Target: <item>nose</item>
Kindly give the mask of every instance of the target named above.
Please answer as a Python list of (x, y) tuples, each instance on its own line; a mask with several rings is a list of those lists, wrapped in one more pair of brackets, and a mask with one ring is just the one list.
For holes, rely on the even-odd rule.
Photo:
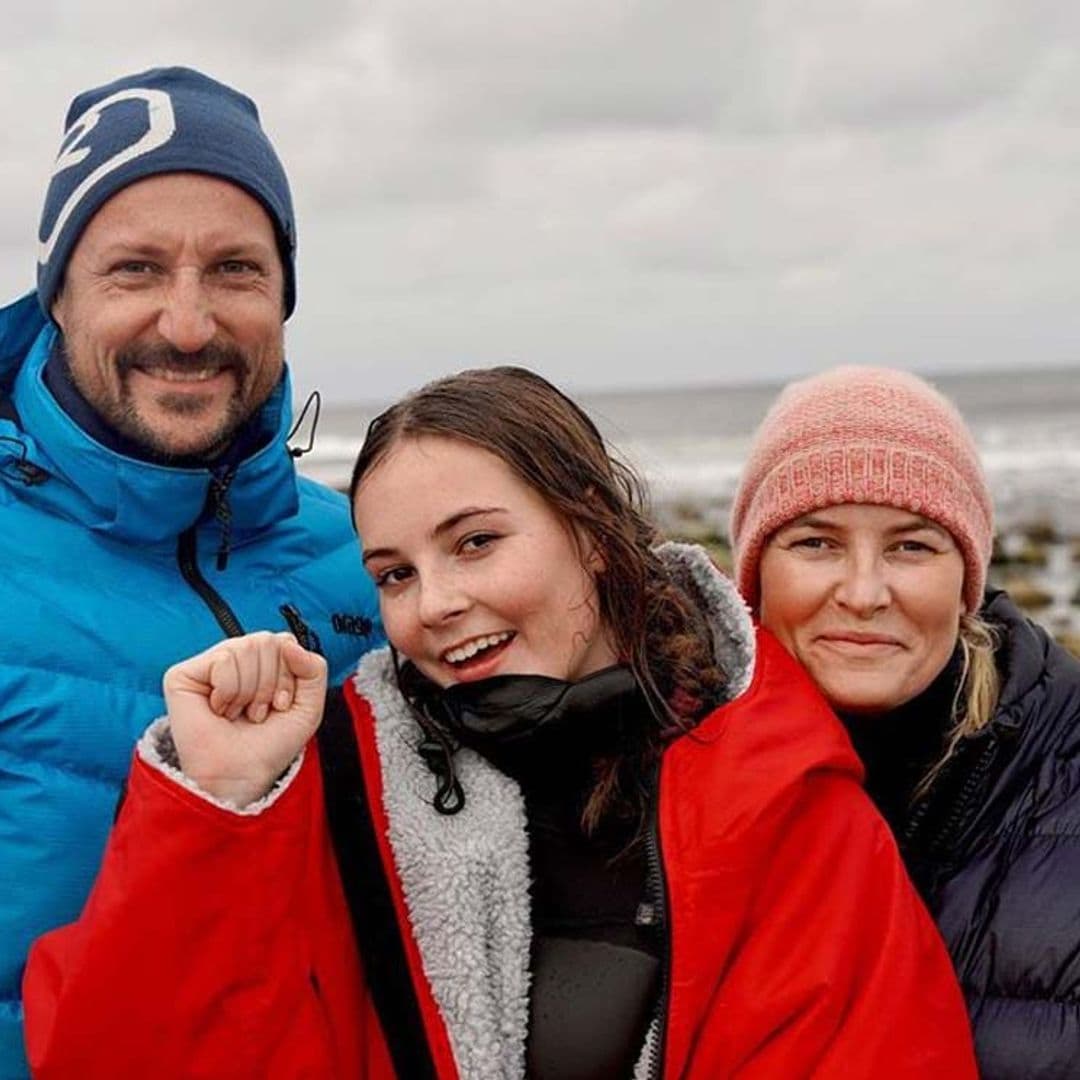
[(468, 609), (470, 601), (458, 575), (451, 571), (430, 571), (420, 577), (418, 617), (425, 627), (436, 627), (456, 618)]
[(183, 353), (194, 353), (207, 346), (216, 334), (216, 325), (211, 302), (206, 288), (196, 268), (182, 267), (175, 272), (163, 297), (157, 325), (158, 331), (165, 340)]
[(886, 575), (886, 569), (879, 558), (870, 553), (856, 553), (846, 561), (843, 573), (835, 589), (834, 595), (838, 603), (859, 617), (867, 618), (888, 605), (890, 601), (890, 590)]

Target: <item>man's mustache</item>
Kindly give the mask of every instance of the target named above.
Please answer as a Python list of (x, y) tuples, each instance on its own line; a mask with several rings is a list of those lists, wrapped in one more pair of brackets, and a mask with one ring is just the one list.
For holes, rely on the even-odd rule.
[(180, 371), (203, 370), (216, 371), (233, 370), (242, 381), (248, 370), (247, 358), (238, 347), (211, 343), (196, 352), (183, 352), (168, 344), (144, 345), (133, 345), (119, 352), (116, 358), (116, 370), (123, 377), (134, 369), (149, 373), (164, 370)]

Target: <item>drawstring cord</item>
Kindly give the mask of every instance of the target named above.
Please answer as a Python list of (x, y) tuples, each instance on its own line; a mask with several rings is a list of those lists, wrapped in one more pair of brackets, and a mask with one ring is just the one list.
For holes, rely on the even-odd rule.
[(451, 816), (461, 811), (465, 804), (464, 791), (455, 771), (453, 761), (453, 750), (445, 734), (426, 717), (420, 721), (425, 736), (416, 749), (438, 781), (433, 803), (434, 808), (442, 815)]
[[(424, 736), (417, 749), (421, 757), (438, 782), (432, 806), (441, 814), (449, 816), (458, 813), (465, 805), (464, 791), (455, 773), (453, 761), (453, 748), (449, 739), (402, 687), (400, 666), (396, 650), (391, 648), (392, 661), (399, 689), (416, 717)], [(294, 605), (286, 604), (279, 608), (293, 634), (304, 648), (322, 652), (316, 633), (307, 626)]]
[(454, 748), (449, 737), (431, 717), (425, 706), (409, 693), (403, 684), (402, 673), (397, 650), (391, 647), (391, 655), (397, 686), (414, 715), (423, 733), (423, 738), (416, 749), (438, 783), (432, 804), (437, 812), (446, 816), (453, 816), (465, 807), (465, 794), (454, 767)]
[(49, 474), (43, 469), (27, 459), (27, 447), (21, 439), (13, 436), (0, 436), (0, 443), (9, 445), (17, 449), (18, 457), (10, 462), (11, 467), (17, 472), (20, 480), (28, 486), (35, 486), (48, 479)]
[[(220, 540), (216, 555), (216, 567), (219, 572), (226, 570), (231, 547), (232, 513), (228, 498), (229, 489), (237, 472), (237, 464), (232, 464), (219, 471), (212, 471), (208, 499), (214, 518), (220, 527)], [(286, 444), (296, 434), (310, 410), (314, 409), (309, 438), (306, 447), (288, 447), (289, 456), (295, 459), (312, 450), (321, 409), (321, 396), (318, 390), (314, 390), (309, 395), (295, 423), (285, 438)]]
[(286, 437), (286, 444), (294, 437), (304, 421), (310, 408), (314, 410), (307, 445), (300, 447), (289, 447), (288, 452), (292, 458), (297, 459), (312, 450), (314, 446), (315, 436), (321, 412), (321, 396), (318, 390), (313, 390), (309, 395), (300, 411), (299, 415), (293, 426)]

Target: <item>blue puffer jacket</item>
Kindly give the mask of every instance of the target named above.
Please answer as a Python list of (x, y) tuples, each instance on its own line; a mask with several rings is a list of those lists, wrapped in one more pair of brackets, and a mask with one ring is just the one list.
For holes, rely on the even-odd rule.
[[(168, 468), (120, 456), (90, 439), (58, 405), (42, 381), (42, 370), (55, 336), (32, 295), (0, 311), (0, 607), (5, 622), (0, 637), (0, 1078), (25, 1077), (19, 987), (27, 948), (36, 935), (76, 918), (94, 878), (137, 737), (162, 710), (161, 679), (166, 667), (231, 633), (259, 629), (313, 631), (328, 660), (332, 679), (340, 682), (365, 650), (383, 641), (373, 586), (362, 569), (344, 498), (297, 475), (285, 445), (290, 416), (288, 378), (284, 378), (261, 414), (273, 439), (239, 466), (225, 496), (227, 513), (214, 514), (208, 496), (214, 478), (208, 470)], [(224, 520), (228, 519), (226, 566), (220, 569)]]

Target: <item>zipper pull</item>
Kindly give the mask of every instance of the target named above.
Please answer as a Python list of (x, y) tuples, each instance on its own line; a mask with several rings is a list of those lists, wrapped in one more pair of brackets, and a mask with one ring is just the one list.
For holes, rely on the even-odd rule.
[(636, 926), (641, 927), (655, 928), (659, 926), (661, 922), (658, 906), (654, 903), (649, 901), (643, 901), (638, 904), (635, 914), (634, 922)]
[(208, 500), (220, 530), (220, 539), (217, 552), (216, 567), (219, 572), (224, 571), (227, 566), (231, 543), (232, 514), (228, 499), (229, 488), (236, 473), (236, 466), (230, 466), (219, 472), (212, 472), (211, 485), (208, 494)]

